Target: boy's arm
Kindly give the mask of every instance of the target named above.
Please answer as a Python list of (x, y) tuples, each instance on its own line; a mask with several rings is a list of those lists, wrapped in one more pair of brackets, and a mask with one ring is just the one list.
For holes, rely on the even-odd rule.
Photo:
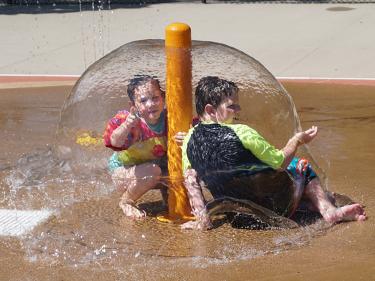
[(240, 139), (245, 148), (250, 150), (258, 159), (275, 169), (282, 168), (287, 168), (290, 162), (293, 158), (298, 148), (302, 144), (309, 143), (317, 134), (318, 130), (316, 126), (313, 126), (309, 129), (303, 132), (299, 132), (294, 135), (288, 142), (283, 149), (279, 150), (270, 144), (260, 135), (253, 129), (245, 125), (233, 125), (233, 128)]
[(284, 156), (284, 160), (281, 166), (282, 169), (286, 169), (292, 160), (296, 153), (299, 146), (303, 144), (295, 134), (293, 137), (289, 139), (287, 143), (281, 151), (283, 152)]
[(205, 204), (205, 200), (202, 193), (201, 185), (199, 184), (198, 175), (196, 171), (192, 168), (189, 160), (187, 154), (187, 149), (190, 137), (194, 129), (190, 129), (188, 133), (184, 136), (183, 140), (182, 149), (182, 166), (184, 173), (184, 181), (187, 192), (192, 210), (192, 214), (195, 216), (196, 220), (187, 222), (180, 226), (183, 229), (193, 229), (206, 230), (212, 228), (212, 225), (209, 217), (207, 211)]
[(206, 230), (212, 228), (211, 220), (210, 219), (205, 205), (205, 201), (203, 195), (201, 187), (198, 181), (198, 177), (196, 171), (193, 169), (187, 169), (184, 174), (185, 184), (187, 191), (190, 203), (192, 210), (192, 212), (196, 219), (195, 221), (190, 221), (185, 223), (180, 227), (183, 229), (191, 229)]
[(299, 132), (297, 133), (290, 139), (282, 150), (282, 151), (284, 155), (284, 160), (281, 167), (285, 169), (286, 168), (287, 168), (289, 164), (295, 155), (295, 154), (297, 150), (300, 145), (308, 143), (316, 137), (318, 130), (317, 126), (313, 126), (307, 130), (303, 132)]

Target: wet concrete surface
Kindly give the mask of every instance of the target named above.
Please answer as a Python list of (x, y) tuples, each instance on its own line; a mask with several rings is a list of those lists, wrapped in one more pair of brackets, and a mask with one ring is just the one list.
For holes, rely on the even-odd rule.
[[(319, 136), (310, 146), (311, 152), (327, 176), (327, 187), (331, 190), (347, 195), (365, 205), (369, 219), (362, 223), (344, 223), (328, 228), (319, 223), (298, 230), (252, 231), (233, 229), (225, 224), (209, 232), (198, 232), (182, 231), (175, 225), (159, 223), (152, 214), (162, 209), (159, 193), (151, 192), (142, 199), (143, 206), (152, 215), (144, 221), (135, 222), (125, 219), (117, 207), (118, 193), (109, 189), (104, 194), (84, 183), (73, 184), (53, 182), (37, 190), (18, 190), (14, 202), (8, 198), (10, 187), (6, 179), (18, 159), (23, 155), (54, 143), (54, 134), (59, 118), (59, 110), (72, 86), (47, 87), (0, 90), (0, 134), (3, 144), (0, 149), (0, 183), (0, 203), (2, 208), (21, 205), (29, 200), (37, 200), (41, 206), (59, 206), (58, 211), (52, 218), (21, 239), (0, 238), (0, 280), (104, 280), (358, 280), (372, 280), (375, 273), (375, 225), (372, 218), (375, 205), (374, 179), (373, 175), (375, 107), (375, 87), (371, 85), (359, 85), (327, 83), (305, 83), (284, 80), (283, 85), (293, 97), (304, 129), (314, 124), (320, 128)], [(51, 201), (44, 202), (43, 195), (51, 197)], [(34, 194), (36, 198), (28, 197), (28, 193)]]

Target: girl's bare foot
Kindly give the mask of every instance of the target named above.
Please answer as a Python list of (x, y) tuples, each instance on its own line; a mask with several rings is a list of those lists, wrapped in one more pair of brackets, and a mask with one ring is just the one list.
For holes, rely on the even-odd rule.
[(145, 211), (141, 210), (138, 209), (134, 204), (121, 201), (119, 204), (119, 205), (123, 212), (125, 216), (135, 219), (138, 219), (146, 217), (146, 215)]
[(366, 215), (363, 208), (360, 204), (350, 204), (352, 205), (348, 205), (338, 208), (337, 208), (331, 211), (327, 211), (323, 216), (324, 219), (328, 222), (332, 223), (336, 223), (342, 221), (362, 221), (366, 220)]

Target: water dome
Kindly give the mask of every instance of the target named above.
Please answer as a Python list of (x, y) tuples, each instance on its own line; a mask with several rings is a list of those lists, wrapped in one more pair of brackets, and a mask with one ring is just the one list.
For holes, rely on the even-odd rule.
[[(129, 80), (137, 75), (149, 75), (156, 76), (164, 87), (166, 76), (164, 40), (142, 40), (125, 44), (107, 55), (89, 67), (76, 84), (62, 109), (59, 130), (59, 139), (74, 141), (77, 137), (87, 134), (91, 137), (99, 139), (102, 134), (106, 123), (117, 111), (128, 107), (128, 100), (126, 92), (126, 86)], [(292, 100), (290, 96), (272, 74), (259, 62), (245, 53), (223, 44), (201, 41), (192, 41), (193, 91), (200, 78), (207, 75), (220, 77), (234, 82), (239, 86), (242, 111), (237, 122), (246, 124), (254, 128), (275, 146), (281, 148), (294, 133), (300, 129), (300, 123)]]

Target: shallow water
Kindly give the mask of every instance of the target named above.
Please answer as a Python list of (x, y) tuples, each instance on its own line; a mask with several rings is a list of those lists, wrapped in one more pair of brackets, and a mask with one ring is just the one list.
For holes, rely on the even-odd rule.
[[(345, 194), (366, 205), (366, 211), (370, 218), (366, 223), (345, 223), (327, 229), (323, 223), (318, 222), (308, 227), (292, 230), (254, 231), (233, 229), (226, 223), (209, 232), (199, 232), (181, 231), (176, 225), (159, 223), (153, 216), (163, 209), (159, 193), (153, 190), (143, 198), (142, 205), (151, 216), (144, 221), (138, 222), (129, 221), (122, 216), (117, 204), (120, 195), (112, 187), (106, 175), (88, 175), (81, 169), (79, 177), (64, 172), (64, 164), (51, 161), (50, 148), (45, 145), (54, 143), (54, 134), (59, 118), (59, 110), (71, 87), (48, 87), (0, 90), (0, 135), (3, 141), (0, 157), (1, 191), (0, 208), (47, 208), (55, 211), (54, 216), (21, 239), (0, 238), (0, 280), (92, 280), (94, 276), (98, 280), (246, 280), (250, 277), (259, 280), (353, 280), (371, 280), (375, 273), (375, 251), (374, 224), (371, 217), (375, 204), (374, 180), (371, 176), (374, 169), (371, 164), (375, 150), (373, 143), (375, 118), (375, 88), (370, 86), (330, 85), (323, 83), (308, 84), (284, 81), (284, 85), (292, 95), (304, 128), (314, 124), (320, 127), (319, 137), (309, 146), (320, 167), (326, 172), (328, 189)], [(23, 155), (29, 155), (35, 151), (50, 173), (49, 177), (34, 176), (29, 182), (21, 182), (22, 176), (12, 174)], [(65, 176), (54, 177), (56, 172)]]

